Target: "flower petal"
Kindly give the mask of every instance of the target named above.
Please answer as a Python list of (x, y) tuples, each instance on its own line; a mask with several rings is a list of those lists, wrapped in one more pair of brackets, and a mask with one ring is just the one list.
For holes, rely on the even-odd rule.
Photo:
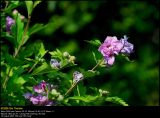
[(113, 65), (115, 60), (115, 57), (113, 56), (108, 59), (108, 63), (109, 65)]

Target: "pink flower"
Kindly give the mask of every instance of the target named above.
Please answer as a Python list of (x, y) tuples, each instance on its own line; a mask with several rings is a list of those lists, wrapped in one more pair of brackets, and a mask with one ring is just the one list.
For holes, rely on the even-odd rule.
[(123, 43), (122, 45), (121, 41), (118, 40), (117, 37), (113, 36), (115, 37), (108, 36), (107, 37), (104, 42), (99, 48), (98, 51), (100, 51), (104, 57), (107, 65), (113, 65), (115, 60), (115, 56), (113, 55), (118, 55), (122, 48), (123, 48)]
[(15, 19), (14, 21), (11, 17), (7, 16), (6, 19), (6, 31), (10, 33), (11, 33), (11, 27), (14, 23), (15, 25)]
[(127, 36), (123, 36), (125, 37), (120, 40), (123, 45), (123, 47), (121, 51), (121, 53), (125, 54), (129, 54), (133, 52), (133, 48), (134, 48), (133, 44), (132, 44), (128, 42), (127, 41), (128, 37)]
[(115, 60), (115, 55), (118, 55), (120, 53), (127, 54), (131, 54), (129, 53), (133, 52), (133, 44), (132, 44), (128, 42), (127, 41), (128, 37), (127, 39), (127, 36), (123, 36), (125, 37), (120, 40), (116, 39), (118, 38), (114, 36), (113, 37), (109, 36), (108, 35), (104, 42), (99, 48), (98, 51), (101, 52), (105, 60), (106, 64), (106, 65), (110, 66), (114, 64)]
[(38, 85), (33, 87), (34, 91), (38, 93), (42, 93), (45, 92), (46, 88), (46, 83), (47, 82), (43, 81)]
[(46, 96), (42, 96), (40, 93), (39, 95), (34, 97), (33, 95), (30, 99), (30, 100), (34, 105), (38, 105), (47, 106), (51, 106), (53, 102), (49, 100), (48, 99)]

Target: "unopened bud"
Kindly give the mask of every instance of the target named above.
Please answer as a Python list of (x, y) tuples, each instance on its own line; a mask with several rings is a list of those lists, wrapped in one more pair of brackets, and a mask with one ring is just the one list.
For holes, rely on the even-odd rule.
[(26, 17), (22, 15), (20, 16), (21, 20), (24, 20), (25, 18)]
[(69, 58), (70, 61), (75, 61), (76, 57), (75, 59), (75, 56), (70, 56), (70, 60)]
[(61, 95), (59, 95), (57, 99), (59, 101), (61, 101), (65, 98)]
[(63, 55), (64, 57), (68, 57), (69, 55), (69, 53), (68, 52), (64, 52)]
[(14, 14), (12, 15), (17, 15), (18, 13), (18, 12), (15, 8), (12, 13)]

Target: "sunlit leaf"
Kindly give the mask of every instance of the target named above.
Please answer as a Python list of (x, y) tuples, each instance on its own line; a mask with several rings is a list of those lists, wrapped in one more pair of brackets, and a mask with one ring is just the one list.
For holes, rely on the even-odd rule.
[(48, 68), (51, 69), (49, 65), (45, 62), (41, 65), (41, 66), (35, 69), (32, 73), (32, 75), (37, 75), (43, 73), (43, 71), (47, 71), (45, 70), (49, 71), (47, 70)]
[(31, 35), (43, 29), (44, 27), (45, 29), (47, 25), (41, 24), (36, 24), (34, 25), (30, 28), (28, 32), (29, 32), (30, 36)]
[(85, 96), (78, 96), (70, 97), (67, 99), (74, 100), (79, 100), (85, 102), (89, 103), (87, 102), (93, 102), (98, 99), (98, 96), (91, 96), (87, 95)]
[(5, 56), (5, 58), (7, 62), (7, 64), (11, 66), (11, 67), (23, 65), (24, 62), (18, 59), (17, 59), (10, 55), (6, 53)]
[(43, 1), (34, 1), (33, 9), (34, 8), (38, 5), (38, 4), (42, 2)]
[(22, 4), (18, 1), (11, 1), (9, 4), (9, 5), (5, 10), (6, 13), (10, 13), (12, 10)]
[[(18, 13), (15, 20), (16, 20), (15, 26), (14, 24), (11, 28), (11, 29), (15, 38), (17, 41), (18, 45), (19, 45), (23, 43), (22, 40), (23, 35), (24, 31), (24, 24), (21, 19), (21, 15)], [(24, 39), (23, 38), (23, 40), (24, 40)]]
[(99, 47), (101, 44), (100, 40), (96, 39), (94, 40), (89, 40), (91, 41), (84, 40), (87, 42), (95, 46)]
[(125, 101), (118, 97), (107, 97), (105, 100), (109, 102), (110, 102), (118, 104), (125, 106), (129, 106), (128, 105)]
[(31, 1), (25, 1), (27, 7), (28, 15), (29, 17), (31, 15), (33, 8), (33, 2)]

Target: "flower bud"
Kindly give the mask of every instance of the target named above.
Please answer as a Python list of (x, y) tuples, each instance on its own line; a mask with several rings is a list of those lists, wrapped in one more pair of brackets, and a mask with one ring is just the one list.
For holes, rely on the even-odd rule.
[(12, 15), (17, 15), (18, 13), (18, 12), (15, 8), (12, 13), (14, 14)]
[(63, 55), (65, 57), (69, 57), (69, 53), (68, 52), (64, 52)]
[(61, 101), (65, 98), (61, 95), (59, 95), (57, 99), (59, 101)]
[(76, 58), (74, 57), (76, 56), (70, 56), (69, 60), (70, 62), (74, 62)]
[(20, 16), (21, 20), (24, 20), (25, 18), (26, 17), (22, 15)]

